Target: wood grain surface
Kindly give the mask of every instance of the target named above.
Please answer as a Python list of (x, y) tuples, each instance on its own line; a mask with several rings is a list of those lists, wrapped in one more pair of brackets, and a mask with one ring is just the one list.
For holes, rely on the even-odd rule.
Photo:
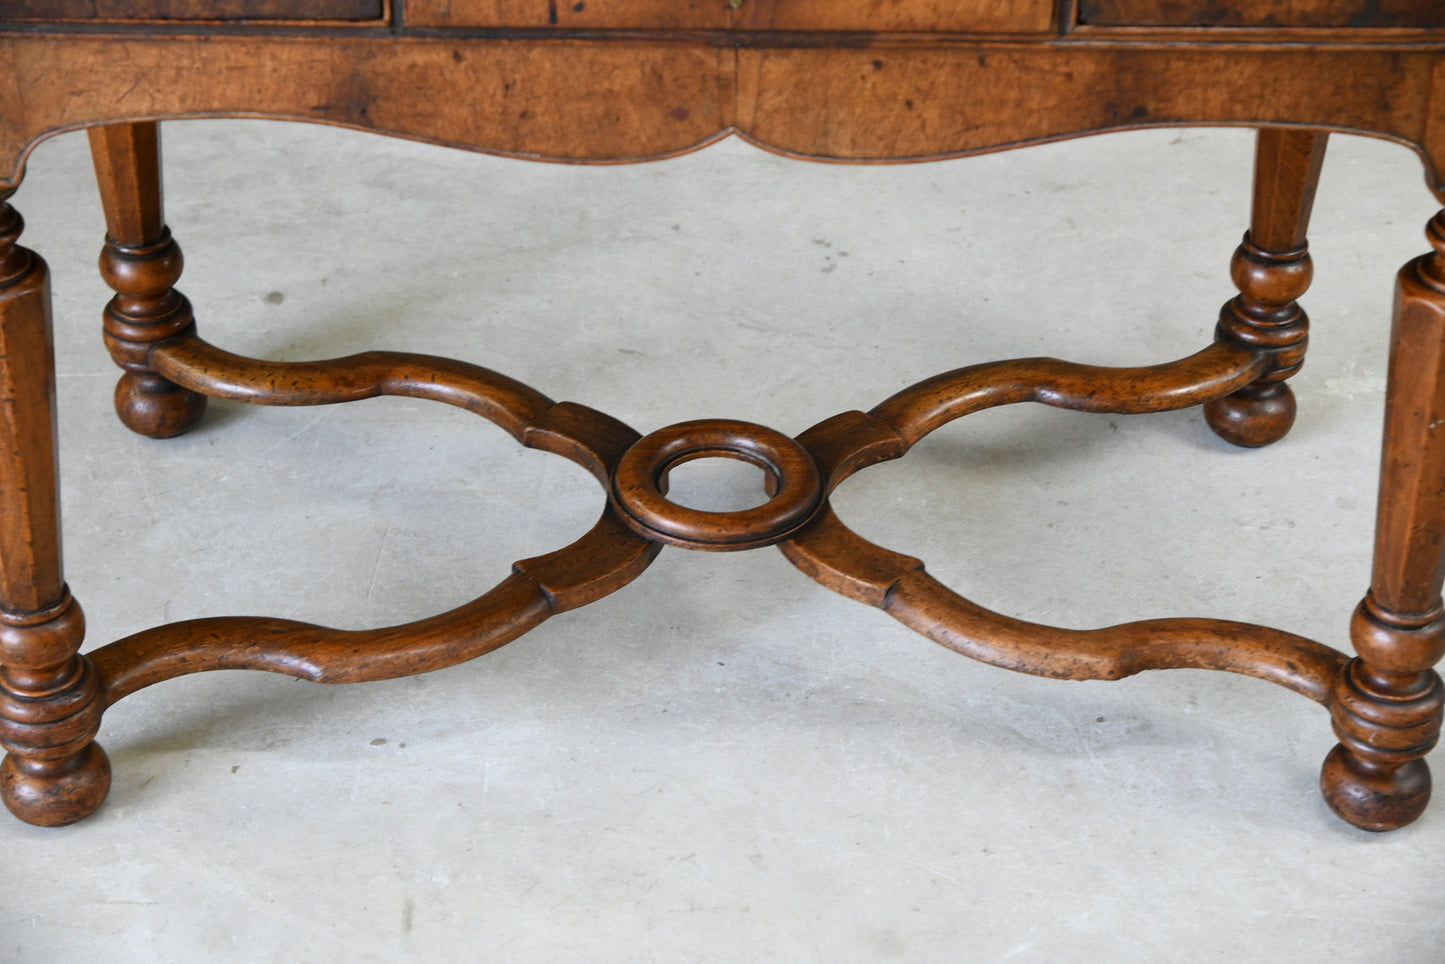
[(871, 162), (956, 156), (1103, 131), (1185, 124), (1301, 127), (1372, 134), (1407, 143), (1422, 154), (1430, 187), (1445, 198), (1445, 119), (1431, 105), (1445, 102), (1445, 61), (1437, 48), (1354, 46), (1235, 46), (1049, 42), (732, 47), (685, 39), (552, 40), (425, 37), (289, 36), (268, 42), (237, 36), (63, 36), (0, 34), (0, 70), (17, 80), (0, 88), (0, 184), (17, 180), (27, 150), (46, 135), (109, 121), (211, 116), (254, 116), (327, 123), (527, 158), (595, 162), (635, 161), (684, 153), (733, 132), (769, 149), (803, 158)]
[(859, 0), (843, 3), (827, 0), (569, 0), (407, 0), (406, 17), (408, 25), (434, 27), (554, 27), (560, 29), (740, 29), (744, 30), (929, 31), (1023, 34), (1046, 32), (1055, 27), (1056, 0), (973, 0), (944, 4), (933, 0)]
[(1080, 0), (1080, 19), (1082, 23), (1103, 25), (1351, 27), (1376, 28), (1421, 28), (1445, 26), (1445, 6), (1435, 0)]
[[(1014, 670), (1065, 679), (1114, 679), (1147, 669), (1202, 668), (1259, 676), (1326, 705), (1339, 741), (1320, 771), (1324, 798), (1345, 821), (1370, 830), (1397, 829), (1420, 816), (1431, 794), (1426, 756), (1440, 737), (1445, 688), (1433, 667), (1445, 653), (1445, 493), (1445, 387), (1445, 213), (1429, 225), (1430, 251), (1399, 274), (1373, 584), (1350, 625), (1357, 657), (1272, 628), (1211, 619), (1160, 619), (1083, 631), (1029, 623), (986, 610), (934, 581), (920, 560), (865, 542), (832, 513), (827, 496), (849, 474), (896, 457), (946, 422), (998, 405), (1032, 402), (1089, 412), (1157, 412), (1203, 404), (1213, 430), (1238, 445), (1269, 445), (1290, 429), (1295, 403), (1284, 381), (1302, 365), (1309, 323), (1298, 302), (1312, 278), (1306, 231), (1329, 131), (1389, 137), (1420, 152), (1430, 187), (1445, 201), (1445, 30), (1445, 8), (1430, 0), (1082, 0), (1083, 29), (1056, 22), (1055, 0), (677, 0), (412, 0), (389, 31), (320, 21), (383, 16), (381, 0), (12, 0), (0, 12), (0, 216), (0, 724), (0, 797), (21, 820), (48, 825), (78, 820), (98, 807), (109, 789), (109, 764), (94, 740), (105, 707), (144, 686), (204, 669), (262, 669), (326, 683), (380, 679), (437, 669), (495, 649), (556, 614), (588, 605), (636, 579), (666, 543), (717, 552), (776, 544), (803, 573), (962, 654)], [(1238, 294), (1223, 307), (1212, 346), (1166, 365), (1114, 369), (1039, 358), (977, 364), (922, 380), (867, 411), (841, 412), (792, 440), (755, 423), (695, 419), (643, 436), (603, 412), (547, 398), (519, 381), (461, 361), (377, 351), (327, 361), (278, 363), (236, 356), (201, 341), (178, 283), (184, 262), (163, 216), (159, 120), (230, 115), (316, 122), (527, 158), (593, 163), (641, 160), (687, 152), (731, 133), (797, 158), (875, 163), (949, 157), (1111, 130), (1196, 124), (1258, 127), (1253, 219), (1229, 266)], [(267, 617), (204, 618), (152, 628), (79, 656), (85, 619), (62, 579), (55, 463), (54, 376), (45, 263), (18, 244), (24, 222), (8, 202), (39, 139), (88, 128), (108, 227), (100, 270), (116, 295), (104, 312), (105, 339), (123, 374), (116, 403), (124, 424), (151, 437), (171, 436), (195, 424), (207, 396), (271, 405), (335, 404), (384, 394), (431, 399), (482, 415), (524, 444), (582, 464), (604, 488), (601, 519), (567, 548), (519, 563), (470, 604), (404, 625), (352, 632)], [(726, 513), (686, 509), (665, 496), (670, 467), (697, 457), (739, 458), (761, 468), (771, 484), (763, 506)]]
[(255, 19), (276, 20), (373, 20), (382, 17), (384, 10), (383, 0), (6, 0), (0, 7), (0, 17), (18, 20), (107, 20), (122, 21), (165, 20), (198, 21)]

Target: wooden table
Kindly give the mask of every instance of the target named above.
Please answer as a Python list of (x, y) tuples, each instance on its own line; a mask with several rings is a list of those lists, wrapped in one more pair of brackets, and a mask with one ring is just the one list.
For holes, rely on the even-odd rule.
[[(1290, 633), (1217, 619), (1162, 619), (1082, 632), (1030, 624), (982, 609), (933, 580), (919, 560), (864, 541), (832, 512), (827, 495), (853, 472), (902, 456), (927, 433), (972, 411), (1026, 400), (1091, 412), (1155, 412), (1203, 404), (1208, 425), (1228, 442), (1255, 447), (1281, 439), (1295, 418), (1288, 378), (1302, 366), (1309, 322), (1297, 302), (1312, 277), (1305, 232), (1329, 130), (1381, 135), (1417, 150), (1431, 189), (1445, 203), (1445, 6), (1431, 0), (425, 0), (5, 0), (0, 5), (0, 614), (0, 796), (22, 821), (57, 826), (94, 812), (109, 791), (109, 762), (95, 740), (105, 708), (138, 689), (185, 673), (247, 667), (332, 683), (405, 676), (471, 659), (629, 583), (669, 544), (713, 552), (776, 545), (803, 573), (965, 655), (1024, 672), (1065, 679), (1114, 679), (1147, 669), (1193, 666), (1267, 678), (1328, 707), (1340, 742), (1324, 762), (1321, 788), (1334, 811), (1357, 827), (1392, 830), (1420, 816), (1431, 792), (1425, 756), (1439, 739), (1445, 690), (1432, 666), (1444, 655), (1445, 425), (1445, 212), (1429, 224), (1430, 251), (1399, 272), (1372, 588), (1350, 624), (1355, 658)], [(674, 156), (732, 133), (787, 156), (861, 162), (949, 157), (1104, 131), (1157, 125), (1244, 125), (1258, 129), (1253, 219), (1230, 264), (1238, 294), (1222, 308), (1214, 343), (1186, 359), (1138, 369), (1100, 368), (1041, 358), (988, 363), (944, 373), (901, 391), (868, 411), (840, 413), (792, 439), (761, 426), (722, 418), (683, 423), (643, 436), (614, 418), (464, 362), (382, 351), (309, 364), (243, 359), (204, 342), (177, 284), (183, 259), (163, 220), (158, 120), (232, 115), (328, 123), (526, 158), (608, 163)], [(104, 338), (122, 372), (115, 400), (123, 424), (150, 437), (176, 436), (201, 418), (208, 396), (275, 405), (329, 404), (386, 394), (431, 399), (468, 409), (504, 427), (521, 443), (571, 459), (592, 471), (607, 495), (598, 524), (566, 549), (516, 563), (511, 574), (471, 604), (404, 626), (348, 632), (272, 618), (209, 618), (159, 626), (79, 656), (85, 621), (61, 574), (48, 273), (43, 260), (18, 244), (23, 222), (10, 204), (30, 149), (47, 135), (88, 128), (108, 224), (100, 269), (116, 295), (104, 311)], [(670, 468), (706, 456), (754, 463), (770, 480), (766, 504), (737, 512), (699, 512), (666, 498)]]

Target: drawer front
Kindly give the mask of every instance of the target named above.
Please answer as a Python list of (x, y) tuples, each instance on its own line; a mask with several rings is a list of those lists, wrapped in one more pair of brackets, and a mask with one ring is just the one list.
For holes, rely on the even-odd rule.
[(406, 23), (410, 26), (431, 27), (556, 27), (564, 29), (725, 29), (733, 23), (733, 11), (727, 0), (408, 0), (404, 6)]
[(406, 0), (405, 13), (408, 25), (430, 27), (557, 27), (561, 29), (724, 29), (870, 32), (903, 31), (966, 33), (1037, 33), (1052, 30), (1057, 0), (953, 0), (947, 4), (931, 0)]
[(751, 15), (751, 20), (743, 25), (763, 29), (858, 31), (883, 31), (973, 33), (1040, 33), (1053, 29), (1056, 0), (955, 0), (943, 4), (934, 0), (765, 0), (745, 0), (740, 12)]
[(1440, 0), (1080, 0), (1080, 22), (1085, 24), (1119, 26), (1223, 26), (1407, 28), (1445, 28), (1445, 3)]
[(88, 21), (202, 21), (255, 19), (352, 21), (379, 20), (384, 17), (384, 0), (0, 0), (0, 20)]

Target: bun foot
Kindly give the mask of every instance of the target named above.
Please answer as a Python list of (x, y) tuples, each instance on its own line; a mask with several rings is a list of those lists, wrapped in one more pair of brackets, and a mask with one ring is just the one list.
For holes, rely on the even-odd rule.
[(76, 755), (59, 761), (20, 758), (8, 753), (0, 765), (0, 797), (13, 815), (30, 825), (51, 827), (73, 823), (93, 813), (105, 800), (111, 784), (111, 770), (108, 757), (98, 744), (90, 743)]
[(1255, 448), (1270, 444), (1284, 437), (1293, 425), (1296, 415), (1296, 401), (1292, 391), (1285, 382), (1264, 382), (1248, 386), (1226, 397), (1204, 404), (1205, 419), (1210, 428), (1222, 439), (1237, 446)]
[(139, 434), (158, 439), (179, 436), (191, 428), (202, 418), (208, 398), (176, 385), (157, 375), (148, 375), (126, 372), (117, 384), (114, 400), (117, 413), (124, 426)]
[(1326, 802), (1339, 817), (1358, 828), (1376, 832), (1394, 830), (1410, 824), (1423, 814), (1431, 796), (1431, 775), (1424, 760), (1413, 760), (1397, 765), (1377, 765), (1358, 760), (1342, 745), (1337, 744), (1324, 761), (1321, 776), (1321, 788)]

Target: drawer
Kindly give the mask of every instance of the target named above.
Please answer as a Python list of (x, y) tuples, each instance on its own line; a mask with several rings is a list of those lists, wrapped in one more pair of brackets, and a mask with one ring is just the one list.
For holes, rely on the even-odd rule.
[(752, 17), (743, 25), (757, 29), (820, 30), (858, 32), (881, 31), (971, 33), (1042, 33), (1053, 29), (1056, 0), (954, 0), (945, 4), (932, 0), (852, 0), (846, 3), (835, 0), (746, 0), (739, 11)]
[(723, 29), (732, 25), (734, 12), (727, 0), (408, 0), (404, 7), (407, 26), (423, 27), (555, 27), (567, 29)]
[(1409, 28), (1445, 28), (1445, 3), (1440, 0), (1079, 0), (1080, 22), (1085, 24), (1119, 26), (1223, 26)]
[(561, 29), (724, 29), (868, 32), (885, 31), (972, 33), (1038, 33), (1052, 30), (1057, 0), (953, 0), (947, 4), (931, 0), (406, 0), (406, 24), (427, 27), (557, 27)]
[(0, 20), (88, 21), (204, 21), (253, 19), (270, 20), (304, 20), (359, 21), (381, 20), (384, 15), (384, 0), (0, 0)]

